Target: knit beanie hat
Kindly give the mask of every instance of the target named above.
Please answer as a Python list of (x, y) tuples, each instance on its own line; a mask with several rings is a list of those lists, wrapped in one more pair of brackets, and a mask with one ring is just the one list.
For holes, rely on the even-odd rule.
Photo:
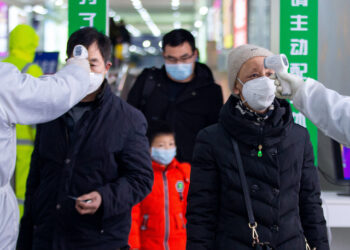
[(228, 57), (228, 84), (231, 91), (233, 93), (234, 86), (236, 81), (237, 75), (241, 68), (244, 63), (250, 59), (254, 57), (262, 56), (265, 57), (273, 55), (274, 54), (270, 51), (264, 48), (255, 45), (249, 44), (246, 44), (239, 46), (231, 50)]

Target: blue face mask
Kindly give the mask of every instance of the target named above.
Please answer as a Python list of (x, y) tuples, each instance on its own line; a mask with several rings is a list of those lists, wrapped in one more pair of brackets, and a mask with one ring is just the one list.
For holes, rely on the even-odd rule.
[(185, 64), (165, 64), (165, 68), (168, 74), (175, 80), (181, 81), (186, 79), (191, 76), (192, 72), (193, 72), (192, 69), (193, 63), (189, 63)]
[(154, 161), (163, 165), (168, 165), (172, 161), (176, 154), (176, 147), (169, 149), (165, 149), (152, 147), (151, 150), (151, 156)]

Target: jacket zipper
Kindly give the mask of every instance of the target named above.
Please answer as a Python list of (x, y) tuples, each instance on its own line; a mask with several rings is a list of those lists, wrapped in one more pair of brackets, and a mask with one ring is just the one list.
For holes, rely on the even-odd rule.
[(168, 239), (169, 241), (169, 235), (170, 227), (169, 229), (170, 224), (169, 219), (169, 201), (168, 188), (168, 184), (166, 174), (168, 172), (164, 171), (162, 174), (163, 179), (164, 195), (164, 205), (165, 223), (165, 229), (164, 242), (164, 246), (165, 250), (169, 250)]
[(258, 153), (257, 155), (260, 159), (263, 155), (262, 150), (263, 148), (262, 143), (263, 139), (262, 141), (263, 131), (263, 125), (262, 123), (259, 129), (258, 147)]

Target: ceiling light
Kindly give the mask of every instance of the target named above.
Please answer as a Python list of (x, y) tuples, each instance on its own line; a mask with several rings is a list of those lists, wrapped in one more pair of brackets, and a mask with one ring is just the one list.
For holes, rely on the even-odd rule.
[(203, 24), (201, 20), (197, 20), (194, 24), (194, 25), (196, 28), (200, 28), (202, 25)]
[(152, 47), (150, 47), (146, 49), (148, 53), (152, 54), (156, 54), (157, 51), (156, 48)]
[(176, 29), (180, 29), (181, 27), (181, 22), (179, 21), (175, 21), (173, 24), (173, 28)]
[(44, 15), (48, 13), (48, 10), (41, 5), (36, 5), (33, 7), (33, 11), (37, 13), (38, 14)]
[(129, 52), (136, 52), (137, 48), (135, 45), (131, 45), (129, 48)]
[(178, 10), (180, 6), (180, 0), (172, 0), (171, 2), (171, 6), (172, 10)]
[(146, 24), (152, 33), (153, 35), (157, 37), (161, 35), (161, 33), (158, 27), (153, 21), (147, 10), (144, 8), (140, 0), (131, 0), (132, 3), (134, 7)]
[(131, 24), (127, 24), (126, 27), (126, 29), (133, 35), (131, 36), (137, 37), (141, 36), (141, 34), (140, 30), (139, 30), (132, 25)]
[(116, 12), (112, 10), (109, 10), (109, 17), (113, 17), (112, 18), (116, 16)]
[(199, 10), (200, 15), (203, 15), (204, 16), (208, 14), (208, 7), (206, 6), (202, 6)]
[(62, 0), (56, 0), (55, 3), (56, 6), (62, 6), (64, 3), (64, 1)]
[(142, 44), (144, 48), (147, 48), (151, 46), (151, 42), (148, 40), (144, 40)]

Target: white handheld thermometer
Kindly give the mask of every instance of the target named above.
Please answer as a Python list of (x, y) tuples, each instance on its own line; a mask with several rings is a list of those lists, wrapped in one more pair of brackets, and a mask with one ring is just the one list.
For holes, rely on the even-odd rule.
[(278, 75), (279, 72), (287, 72), (289, 65), (288, 59), (287, 58), (285, 54), (278, 54), (280, 55), (275, 55), (266, 57), (264, 60), (264, 67), (267, 69), (271, 69), (275, 71), (277, 79), (278, 79), (281, 84), (282, 88), (282, 96), (287, 96), (291, 95), (291, 89), (290, 85), (286, 82), (280, 79)]
[(73, 52), (73, 56), (77, 58), (87, 59), (88, 57), (88, 52), (86, 48), (82, 45), (76, 45), (74, 48)]

